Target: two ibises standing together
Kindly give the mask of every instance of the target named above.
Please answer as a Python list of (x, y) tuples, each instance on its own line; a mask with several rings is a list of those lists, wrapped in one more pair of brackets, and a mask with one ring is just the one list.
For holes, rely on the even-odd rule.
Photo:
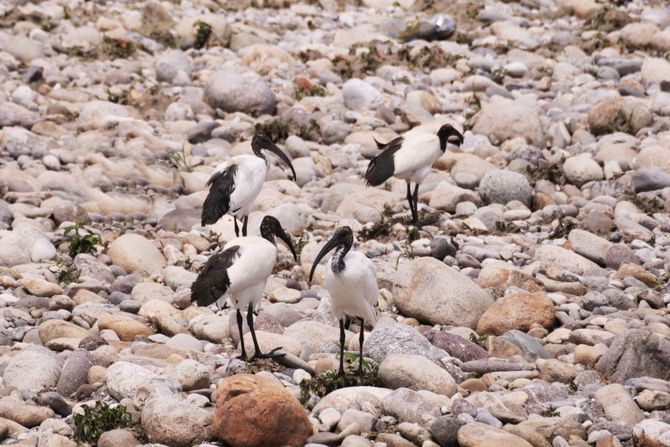
[[(252, 141), (253, 155), (240, 155), (218, 166), (208, 183), (210, 190), (203, 206), (202, 225), (214, 223), (226, 213), (233, 214), (236, 235), (240, 236), (236, 218), (243, 220), (242, 236), (229, 241), (220, 252), (210, 257), (192, 286), (192, 297), (199, 305), (206, 306), (216, 302), (222, 305), (228, 297), (236, 309), (241, 345), (242, 357), (246, 357), (243, 334), (241, 309), (247, 309), (247, 320), (255, 348), (254, 358), (282, 356), (275, 353), (278, 348), (264, 355), (261, 351), (253, 327), (253, 312), (261, 301), (266, 282), (272, 272), (277, 258), (276, 236), (285, 242), (296, 259), (290, 239), (275, 217), (267, 216), (261, 221), (261, 237), (247, 236), (247, 223), (253, 202), (260, 192), (267, 172), (267, 163), (261, 151), (267, 150), (276, 154), (289, 166), (295, 179), (295, 171), (288, 157), (265, 135), (256, 135)], [(326, 267), (325, 282), (332, 301), (332, 311), (340, 325), (340, 357), (339, 374), (344, 374), (344, 367), (345, 315), (358, 318), (360, 322), (359, 343), (360, 352), (358, 373), (362, 373), (363, 346), (365, 322), (375, 324), (378, 289), (374, 265), (363, 253), (353, 250), (354, 236), (351, 228), (345, 226), (337, 229), (332, 237), (323, 247), (315, 259), (308, 278), (311, 283), (317, 266), (330, 251), (334, 251)], [(407, 196), (414, 225), (418, 224), (418, 187), (430, 171), (434, 162), (445, 152), (448, 143), (461, 145), (463, 136), (449, 124), (444, 124), (436, 134), (423, 131), (410, 131), (384, 145), (375, 141), (381, 153), (372, 159), (365, 174), (366, 184), (373, 186), (380, 185), (393, 176), (403, 179), (407, 182)]]

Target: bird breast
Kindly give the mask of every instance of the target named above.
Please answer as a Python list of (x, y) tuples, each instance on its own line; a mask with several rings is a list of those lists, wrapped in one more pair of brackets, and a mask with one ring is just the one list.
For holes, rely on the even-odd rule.
[(239, 257), (227, 271), (231, 283), (230, 290), (232, 294), (261, 283), (265, 284), (268, 278), (272, 273), (276, 262), (277, 252), (276, 246), (263, 238), (252, 236), (250, 237), (242, 237), (233, 239), (227, 243), (224, 249), (235, 245), (239, 246)]
[(244, 215), (248, 215), (255, 199), (259, 194), (264, 184), (267, 172), (267, 166), (264, 160), (258, 157), (249, 155), (241, 155), (233, 158), (232, 162), (238, 165), (235, 177), (235, 186), (230, 198), (230, 210), (234, 213), (240, 211)]
[(430, 170), (433, 164), (442, 154), (439, 139), (436, 135), (423, 132), (409, 132), (404, 135), (404, 141), (402, 147), (395, 155), (394, 159), (395, 171), (394, 175), (399, 178), (416, 182), (420, 182)]
[(345, 256), (345, 269), (339, 272), (334, 272), (331, 268), (327, 268), (325, 277), (326, 285), (332, 300), (332, 310), (336, 318), (341, 318), (343, 314), (360, 317), (369, 322), (374, 322), (376, 318), (374, 308), (378, 298), (378, 291), (374, 266), (370, 260), (360, 252), (352, 251)]

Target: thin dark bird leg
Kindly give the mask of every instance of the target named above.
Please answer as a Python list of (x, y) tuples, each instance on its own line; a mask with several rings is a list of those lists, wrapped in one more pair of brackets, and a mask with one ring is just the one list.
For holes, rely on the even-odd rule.
[(344, 319), (343, 317), (340, 321), (340, 361), (338, 375), (343, 376), (344, 374), (344, 352), (345, 336)]
[(417, 226), (419, 222), (418, 219), (418, 196), (419, 184), (417, 183), (414, 190), (413, 196), (414, 208), (413, 223)]
[(407, 198), (412, 216), (413, 222), (415, 222), (415, 218), (416, 214), (414, 209), (412, 193), (411, 192), (411, 188), (409, 180), (407, 183)]
[(247, 235), (247, 230), (248, 216), (245, 216), (243, 221), (242, 234), (242, 235), (246, 237)]
[(270, 359), (283, 357), (287, 354), (281, 353), (277, 354), (276, 351), (277, 351), (283, 348), (279, 347), (272, 349), (269, 353), (263, 354), (261, 351), (257, 340), (253, 323), (253, 305), (251, 302), (248, 307), (247, 316), (247, 322), (249, 326), (254, 346), (255, 352), (250, 360), (261, 358), (268, 358)]
[(359, 362), (358, 375), (361, 376), (363, 375), (363, 353), (364, 335), (365, 323), (363, 318), (360, 318), (360, 322), (359, 343)]
[(234, 226), (236, 237), (239, 237), (239, 229), (236, 217), (233, 214)]
[(241, 354), (238, 358), (245, 360), (246, 360), (246, 354), (244, 342), (243, 337), (243, 318), (240, 310), (238, 308), (237, 311), (236, 317), (239, 331), (240, 341), (241, 350)]

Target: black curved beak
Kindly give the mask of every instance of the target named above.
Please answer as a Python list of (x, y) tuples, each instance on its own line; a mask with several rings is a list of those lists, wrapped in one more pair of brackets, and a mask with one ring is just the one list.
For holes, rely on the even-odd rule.
[(334, 249), (341, 244), (337, 237), (333, 237), (327, 242), (318, 254), (315, 259), (310, 272), (309, 279), (310, 284), (317, 266), (320, 262), (330, 251)]
[(279, 157), (290, 169), (292, 173), (293, 177), (293, 181), (297, 181), (297, 176), (294, 168), (291, 161), (285, 153), (277, 146), (274, 143), (270, 142), (265, 148)]
[(289, 249), (293, 256), (295, 261), (297, 261), (297, 254), (294, 247), (293, 246), (290, 236), (282, 229), (284, 228), (279, 227), (276, 232), (277, 237), (283, 241), (284, 243), (288, 248)]
[(457, 146), (460, 146), (463, 142), (464, 138), (463, 138), (462, 134), (455, 129), (452, 129), (454, 133), (450, 135), (447, 139), (447, 142)]

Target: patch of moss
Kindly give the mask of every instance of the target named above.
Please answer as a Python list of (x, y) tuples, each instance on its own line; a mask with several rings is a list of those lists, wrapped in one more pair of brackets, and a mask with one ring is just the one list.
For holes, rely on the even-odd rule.
[[(57, 25), (57, 23), (51, 21), (44, 15), (37, 11), (27, 12), (20, 11), (19, 8), (10, 8), (4, 15), (0, 16), (0, 28), (11, 28), (18, 22), (29, 22), (38, 26), (43, 30), (48, 32), (54, 29)], [(64, 5), (63, 9), (65, 13), (67, 8)]]
[(592, 30), (596, 30), (600, 32), (608, 33), (622, 28), (634, 20), (626, 13), (619, 9), (607, 6), (607, 7), (595, 9), (588, 14), (584, 23), (584, 28)]
[(316, 120), (312, 119), (306, 124), (301, 124), (295, 123), (292, 119), (274, 118), (261, 123), (257, 123), (255, 127), (257, 133), (266, 133), (273, 141), (278, 142), (285, 141), (289, 135), (299, 135), (302, 139), (316, 141), (320, 138), (320, 128)]
[(368, 227), (363, 227), (361, 231), (359, 232), (358, 237), (361, 241), (366, 241), (383, 237), (388, 237), (390, 234), (390, 230), (391, 222), (388, 221), (386, 217), (382, 216), (381, 220), (377, 222), (374, 222), (372, 226)]
[(358, 367), (359, 355), (352, 353), (344, 353), (345, 371), (345, 375), (340, 375), (335, 371), (327, 371), (310, 380), (305, 380), (300, 383), (301, 397), (301, 402), (306, 402), (314, 395), (319, 397), (323, 397), (332, 392), (338, 389), (357, 386), (373, 386), (378, 387), (382, 385), (381, 380), (378, 375), (378, 366), (374, 363), (363, 359), (363, 375), (358, 375), (350, 371), (357, 371)]
[(592, 132), (597, 135), (621, 132), (634, 135), (636, 133), (632, 118), (632, 112), (628, 115), (620, 108), (617, 112), (615, 117), (605, 126), (592, 127)]
[(583, 41), (579, 44), (579, 48), (583, 50), (585, 53), (590, 55), (594, 52), (599, 51), (610, 46), (610, 45), (604, 34), (599, 32), (594, 36), (591, 39)]
[(57, 258), (55, 269), (55, 271), (52, 269), (55, 273), (59, 283), (67, 285), (72, 283), (76, 283), (79, 277), (79, 273), (71, 259), (67, 259)]
[(549, 239), (558, 239), (566, 237), (573, 229), (577, 227), (576, 220), (570, 217), (560, 216), (556, 228), (549, 234)]
[[(333, 59), (334, 71), (345, 80), (356, 77), (372, 74), (383, 65), (395, 65), (400, 66), (404, 65), (423, 70), (427, 72), (431, 70), (453, 64), (459, 57), (445, 52), (437, 45), (426, 45), (415, 51), (413, 46), (407, 44), (397, 45), (390, 42), (373, 41), (367, 44), (359, 44), (352, 47), (349, 54), (345, 56), (338, 56)], [(311, 57), (311, 54), (305, 54), (304, 57)]]

